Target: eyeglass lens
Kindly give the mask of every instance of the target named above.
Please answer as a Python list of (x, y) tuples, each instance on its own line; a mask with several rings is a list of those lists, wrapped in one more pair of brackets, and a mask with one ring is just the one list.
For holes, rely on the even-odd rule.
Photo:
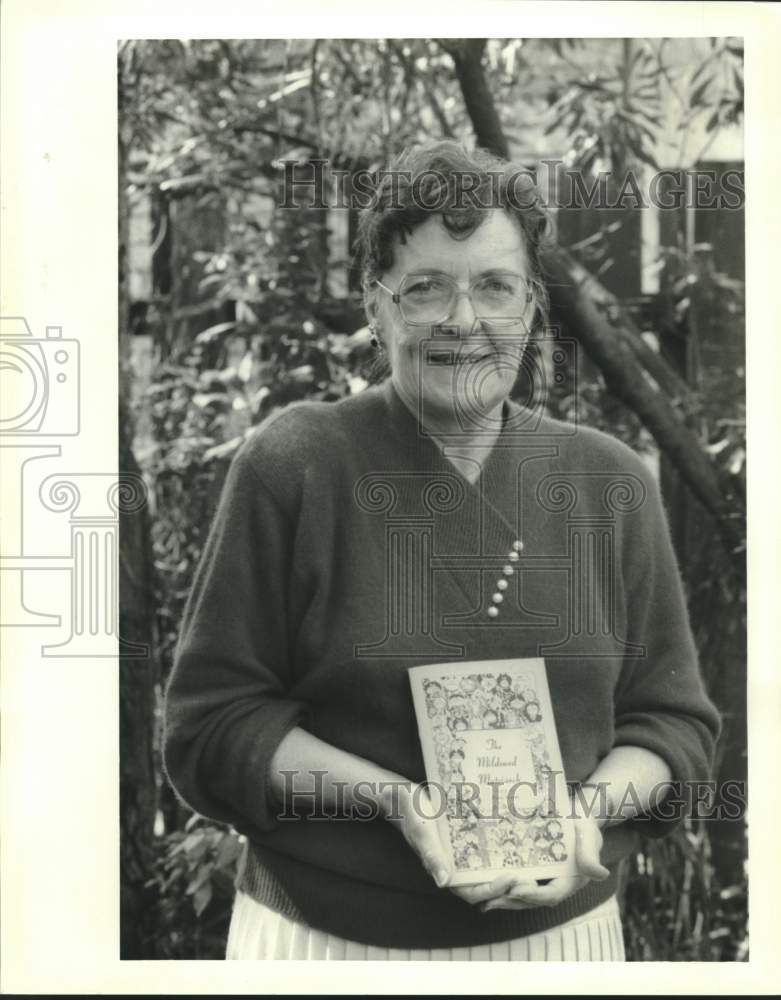
[[(403, 318), (410, 323), (430, 323), (441, 322), (451, 314), (459, 292), (457, 283), (447, 275), (418, 273), (405, 276), (399, 288), (399, 303)], [(490, 320), (498, 324), (510, 325), (520, 321), (528, 298), (526, 282), (520, 276), (509, 273), (492, 273), (479, 278), (471, 285), (470, 294), (473, 308), (478, 318)]]

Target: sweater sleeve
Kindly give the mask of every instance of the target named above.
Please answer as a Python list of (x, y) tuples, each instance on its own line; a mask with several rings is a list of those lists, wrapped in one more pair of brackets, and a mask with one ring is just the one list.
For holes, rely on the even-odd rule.
[(305, 718), (305, 704), (290, 696), (291, 676), (288, 603), (294, 533), (291, 520), (261, 482), (244, 447), (236, 456), (229, 470), (185, 610), (174, 664), (165, 695), (163, 753), (165, 770), (178, 795), (196, 812), (248, 832), (252, 827), (265, 833), (278, 825), (266, 772), (272, 755), (286, 733)]
[(720, 731), (720, 718), (705, 689), (699, 669), (698, 656), (691, 630), (682, 583), (658, 484), (640, 462), (646, 497), (638, 512), (631, 515), (626, 540), (627, 641), (642, 646), (641, 656), (626, 657), (616, 690), (614, 746), (636, 746), (651, 750), (667, 762), (676, 786), (665, 795), (660, 795), (648, 813), (629, 823), (642, 833), (655, 838), (667, 834), (686, 810), (672, 808), (678, 796), (677, 783), (710, 780), (715, 743)]

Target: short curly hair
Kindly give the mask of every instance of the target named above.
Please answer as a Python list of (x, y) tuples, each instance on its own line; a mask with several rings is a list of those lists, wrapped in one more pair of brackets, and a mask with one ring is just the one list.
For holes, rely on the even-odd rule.
[(535, 302), (534, 324), (544, 325), (547, 320), (548, 294), (542, 277), (541, 252), (549, 232), (548, 215), (529, 169), (501, 159), (483, 150), (468, 151), (463, 145), (451, 140), (441, 140), (405, 149), (379, 173), (370, 204), (360, 214), (354, 247), (364, 289), (393, 266), (395, 247), (433, 215), (441, 216), (444, 226), (454, 239), (464, 239), (477, 229), (491, 208), (502, 208), (510, 218), (517, 220), (524, 238)]

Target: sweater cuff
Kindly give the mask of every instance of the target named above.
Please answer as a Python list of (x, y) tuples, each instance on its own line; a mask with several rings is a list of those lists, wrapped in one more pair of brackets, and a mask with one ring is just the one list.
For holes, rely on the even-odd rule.
[(232, 725), (230, 732), (213, 753), (214, 773), (222, 783), (215, 788), (215, 794), (232, 809), (231, 824), (240, 832), (248, 835), (271, 832), (279, 826), (278, 816), (282, 809), (274, 796), (269, 778), (269, 766), (276, 749), (290, 730), (301, 724), (307, 716), (305, 703), (290, 699), (274, 699), (273, 705), (263, 706)]
[[(651, 725), (636, 721), (628, 722), (617, 727), (613, 746), (631, 746), (646, 749), (654, 753), (667, 763), (672, 777), (652, 790), (649, 806), (646, 811), (626, 821), (627, 826), (644, 836), (654, 839), (666, 836), (691, 812), (693, 802), (691, 794), (692, 784), (705, 777), (708, 763), (702, 754), (700, 737), (687, 725), (688, 732), (682, 735), (680, 721), (656, 717)], [(629, 792), (617, 806), (619, 814), (622, 806), (633, 803), (635, 797)], [(695, 762), (701, 757), (702, 766), (698, 768)]]

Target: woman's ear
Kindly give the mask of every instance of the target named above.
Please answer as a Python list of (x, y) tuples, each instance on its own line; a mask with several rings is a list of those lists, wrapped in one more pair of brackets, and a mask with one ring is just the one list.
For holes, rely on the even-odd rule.
[(369, 326), (376, 326), (378, 315), (377, 289), (373, 286), (364, 285), (363, 304)]
[(533, 288), (530, 299), (527, 302), (521, 323), (524, 331), (525, 342), (524, 347), (534, 335), (539, 324), (538, 319), (540, 315), (540, 305), (537, 291)]
[(549, 298), (546, 286), (541, 281), (535, 280), (532, 287), (532, 310), (528, 322), (529, 334), (535, 340), (544, 335), (549, 319)]

